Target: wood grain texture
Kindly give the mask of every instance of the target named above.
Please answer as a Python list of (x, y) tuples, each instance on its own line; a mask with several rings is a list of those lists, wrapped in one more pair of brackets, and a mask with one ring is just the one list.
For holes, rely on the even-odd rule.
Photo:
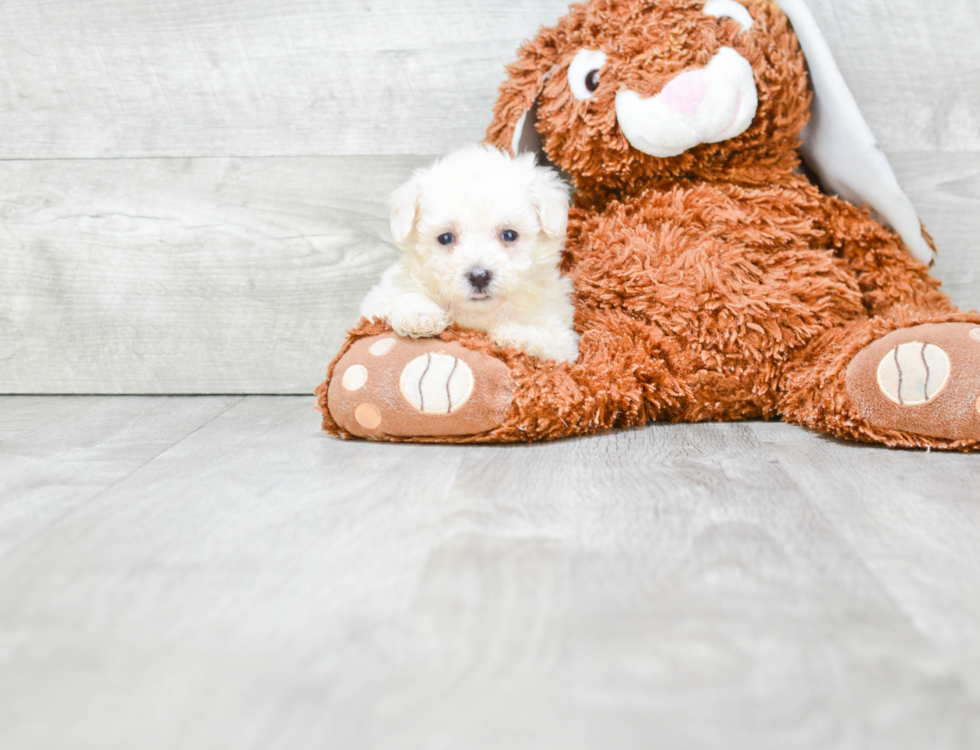
[(4, 134), (0, 158), (427, 154), (475, 140), (486, 126), (504, 64), (510, 61), (521, 40), (566, 12), (565, 0), (377, 0), (368, 4), (332, 0), (222, 0), (202, 4), (191, 0), (107, 0), (100, 3), (9, 1), (0, 8), (0, 129)]
[[(40, 518), (36, 533), (0, 558), (0, 744), (20, 750), (164, 748), (454, 748), (526, 750), (666, 747), (779, 750), (969, 750), (980, 741), (980, 666), (977, 630), (980, 584), (980, 464), (971, 456), (890, 450), (833, 441), (793, 426), (765, 423), (661, 425), (559, 443), (522, 446), (416, 446), (344, 442), (321, 435), (309, 398), (231, 399), (0, 399), (0, 429), (51, 447), (3, 453), (6, 471), (22, 478), (4, 496), (28, 510), (39, 488), (75, 477), (86, 500), (69, 514)], [(131, 445), (158, 441), (160, 413), (187, 410), (186, 437), (92, 493), (84, 469), (131, 461)], [(103, 410), (112, 414), (96, 426), (91, 415)]]
[[(97, 2), (6, 0), (0, 12), (0, 159), (79, 157), (434, 154), (478, 138), (486, 126), (504, 64), (512, 60), (519, 42), (566, 12), (565, 0), (378, 0), (374, 2), (226, 0), (201, 4), (190, 0), (104, 0)], [(886, 150), (980, 150), (980, 62), (973, 53), (980, 24), (980, 12), (973, 0), (945, 0), (941, 12), (923, 0), (809, 0), (862, 107)]]
[(67, 398), (23, 397), (3, 399), (0, 408), (0, 560), (24, 543), (40, 535), (110, 487), (149, 462), (236, 403), (237, 397), (219, 397), (204, 399), (134, 398), (130, 397), (71, 400)]
[(977, 152), (980, 148), (980, 60), (975, 53), (975, 35), (980, 28), (980, 7), (971, 0), (952, 0), (939, 6), (919, 0), (860, 0), (844, 3), (833, 0), (807, 0), (849, 85), (882, 147), (890, 155), (911, 151)]
[[(184, 0), (103, 0), (96, 2), (9, 0), (0, 5), (0, 327), (0, 393), (310, 393), (356, 315), (360, 299), (396, 255), (387, 232), (384, 205), (388, 192), (434, 154), (482, 137), (505, 65), (521, 40), (564, 13), (564, 0), (380, 0), (372, 3), (224, 0), (202, 4)], [(940, 12), (923, 0), (856, 0), (845, 5), (811, 0), (811, 5), (866, 115), (941, 249), (937, 273), (959, 305), (980, 308), (976, 238), (980, 233), (980, 61), (972, 52), (980, 32), (980, 12), (971, 0), (949, 0)]]
[(0, 363), (0, 392), (162, 393), (313, 392), (348, 328), (357, 321), (360, 300), (396, 256), (389, 237), (385, 198), (422, 160), (405, 157), (336, 157), (328, 159), (231, 159), (22, 162), (0, 164), (7, 199), (0, 203), (4, 232), (0, 244)]
[(939, 252), (933, 274), (943, 282), (943, 288), (962, 309), (980, 309), (980, 193), (980, 152), (939, 153), (935, 152), (899, 153), (892, 157), (892, 163), (927, 228), (935, 238)]

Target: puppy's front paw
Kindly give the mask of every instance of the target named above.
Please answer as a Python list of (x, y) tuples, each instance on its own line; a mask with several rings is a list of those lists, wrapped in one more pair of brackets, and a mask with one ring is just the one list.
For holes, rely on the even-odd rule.
[(404, 337), (421, 338), (436, 336), (447, 328), (451, 322), (448, 313), (430, 300), (424, 300), (407, 307), (397, 307), (392, 311), (389, 321), (396, 333)]

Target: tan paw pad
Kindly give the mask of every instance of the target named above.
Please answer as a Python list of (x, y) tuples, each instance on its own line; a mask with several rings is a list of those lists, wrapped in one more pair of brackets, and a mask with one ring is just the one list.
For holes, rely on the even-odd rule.
[(388, 337), (376, 341), (370, 346), (369, 351), (373, 356), (383, 356), (389, 353), (393, 349), (396, 344), (396, 339)]
[(349, 391), (355, 391), (361, 389), (366, 383), (368, 379), (368, 369), (362, 365), (351, 365), (344, 373), (342, 380), (342, 384), (345, 389)]
[(368, 430), (374, 430), (381, 424), (381, 415), (378, 409), (374, 406), (370, 404), (361, 404), (356, 408), (354, 416), (357, 422), (364, 428)]
[(938, 346), (917, 341), (912, 341), (895, 347), (882, 358), (877, 369), (877, 380), (880, 390), (889, 400), (901, 406), (913, 407), (929, 403), (941, 393), (949, 380), (951, 369), (949, 356)]

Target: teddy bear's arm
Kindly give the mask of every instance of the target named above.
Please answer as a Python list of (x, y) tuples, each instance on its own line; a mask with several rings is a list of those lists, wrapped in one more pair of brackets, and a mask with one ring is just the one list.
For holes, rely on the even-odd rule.
[(927, 266), (913, 256), (897, 234), (885, 227), (864, 209), (832, 196), (820, 195), (820, 201), (827, 232), (840, 257), (846, 261), (856, 275), (866, 309), (871, 316), (885, 315), (898, 306), (939, 313), (953, 312), (956, 308), (939, 288), (940, 282), (931, 276)]

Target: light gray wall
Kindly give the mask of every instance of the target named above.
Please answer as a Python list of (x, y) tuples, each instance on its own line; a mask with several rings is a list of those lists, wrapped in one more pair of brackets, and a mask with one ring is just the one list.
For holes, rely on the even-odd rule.
[[(383, 200), (413, 169), (436, 154), (482, 137), (503, 71), (522, 39), (557, 19), (568, 6), (561, 0), (377, 0), (367, 4), (333, 0), (214, 0), (78, 2), (74, 0), (4, 0), (0, 13), (0, 393), (303, 393), (312, 391), (355, 316), (359, 300), (393, 257)], [(941, 249), (937, 271), (958, 304), (980, 307), (976, 242), (980, 229), (980, 68), (976, 56), (980, 12), (974, 0), (944, 0), (941, 11), (925, 0), (811, 0), (811, 5), (863, 110)]]

